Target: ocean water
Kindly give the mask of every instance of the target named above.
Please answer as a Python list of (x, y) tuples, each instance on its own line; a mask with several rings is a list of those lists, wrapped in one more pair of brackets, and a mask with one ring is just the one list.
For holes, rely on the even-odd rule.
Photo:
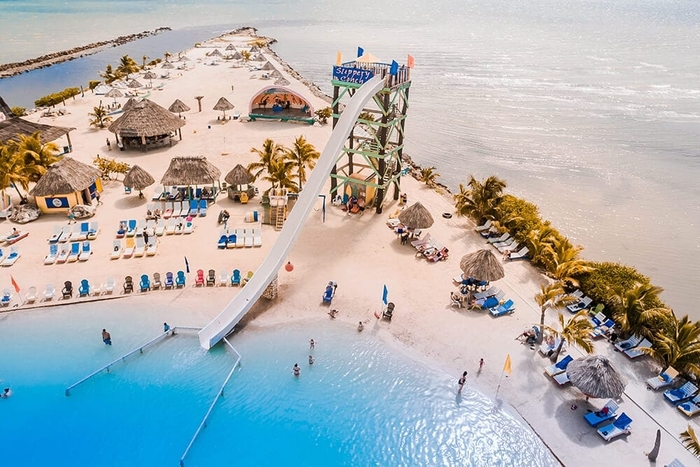
[[(468, 386), (458, 395), (455, 378), (405, 357), (372, 336), (370, 329), (360, 335), (354, 328), (326, 320), (311, 320), (261, 329), (247, 329), (230, 339), (242, 357), (241, 364), (228, 384), (207, 425), (185, 459), (185, 466), (239, 465), (244, 466), (470, 465), (479, 466), (559, 465), (542, 443), (523, 423)], [(124, 308), (121, 300), (95, 305), (74, 305), (3, 316), (0, 328), (0, 385), (9, 385), (14, 393), (8, 400), (0, 400), (0, 429), (3, 434), (0, 465), (17, 467), (42, 465), (65, 466), (176, 465), (235, 360), (234, 354), (219, 346), (208, 353), (200, 348), (195, 332), (182, 331), (96, 376), (64, 395), (64, 388), (159, 334), (166, 313), (132, 305)], [(99, 334), (103, 326), (112, 333), (113, 346), (103, 345)], [(303, 369), (298, 379), (290, 372), (295, 362)], [(309, 337), (316, 339), (316, 349), (309, 350)], [(307, 363), (310, 352), (317, 359), (312, 366)]]
[[(495, 173), (508, 181), (510, 191), (538, 204), (544, 217), (585, 248), (584, 256), (591, 259), (619, 261), (635, 266), (667, 290), (662, 298), (679, 313), (700, 319), (695, 303), (696, 266), (700, 260), (700, 74), (700, 4), (692, 0), (496, 0), (489, 2), (453, 0), (386, 2), (323, 0), (209, 1), (173, 0), (157, 3), (141, 1), (53, 3), (46, 0), (0, 2), (0, 27), (4, 32), (1, 63), (160, 26), (171, 26), (177, 30), (160, 38), (129, 45), (132, 56), (160, 54), (242, 25), (257, 26), (260, 33), (280, 40), (273, 48), (299, 71), (330, 93), (330, 71), (338, 49), (351, 59), (358, 45), (384, 60), (404, 61), (408, 52), (415, 57), (405, 151), (423, 166), (435, 165), (442, 179), (453, 191), (473, 173), (480, 179)], [(13, 104), (30, 104), (35, 96), (71, 85), (61, 74), (83, 83), (95, 76), (85, 71), (89, 61), (97, 71), (121, 53), (115, 50), (51, 70), (0, 81), (0, 93)]]

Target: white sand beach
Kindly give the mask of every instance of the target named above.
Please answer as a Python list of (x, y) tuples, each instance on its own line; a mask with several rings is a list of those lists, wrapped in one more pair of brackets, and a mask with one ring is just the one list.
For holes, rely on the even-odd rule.
[[(516, 304), (516, 313), (495, 319), (486, 313), (450, 307), (450, 292), (458, 290), (451, 279), (460, 273), (459, 260), (463, 255), (487, 247), (470, 220), (454, 216), (448, 220), (440, 214), (455, 211), (449, 195), (432, 190), (410, 176), (401, 181), (410, 205), (419, 199), (436, 221), (429, 233), (450, 250), (449, 260), (431, 264), (416, 256), (414, 247), (402, 244), (385, 222), (399, 203), (389, 199), (381, 216), (369, 211), (351, 216), (326, 200), (326, 222), (322, 222), (321, 199), (289, 256), (295, 270), (279, 272), (279, 296), (274, 300), (260, 299), (241, 326), (259, 326), (315, 317), (330, 319), (320, 299), (325, 285), (331, 279), (339, 284), (332, 306), (339, 310), (337, 320), (349, 323), (366, 322), (364, 332), (374, 333), (411, 355), (456, 376), (469, 371), (467, 385), (493, 398), (500, 383), (496, 406), (521, 415), (564, 465), (647, 465), (645, 453), (653, 448), (657, 428), (663, 433), (658, 465), (664, 465), (677, 458), (687, 467), (698, 462), (677, 440), (689, 423), (699, 430), (696, 420), (689, 421), (658, 393), (645, 389), (645, 380), (660, 370), (648, 357), (630, 361), (605, 340), (596, 341), (596, 353), (608, 356), (629, 381), (619, 407), (633, 419), (631, 434), (607, 443), (582, 418), (588, 409), (599, 410), (607, 400), (589, 400), (573, 386), (560, 387), (542, 371), (551, 362), (514, 338), (539, 321), (540, 311), (533, 298), (546, 278), (526, 261), (504, 263), (506, 277), (496, 283)], [(189, 235), (162, 235), (155, 257), (109, 260), (119, 220), (144, 218), (154, 187), (144, 190), (145, 198), (125, 194), (121, 181), (107, 181), (95, 218), (101, 228), (89, 261), (43, 266), (53, 226), (68, 223), (63, 215), (46, 215), (22, 227), (30, 236), (16, 244), (22, 255), (15, 265), (1, 270), (3, 284), (10, 284), (10, 273), (25, 293), (30, 285), (42, 290), (48, 282), (60, 287), (66, 279), (78, 284), (82, 278), (98, 285), (111, 275), (119, 284), (115, 295), (125, 302), (142, 301), (156, 307), (176, 302), (180, 314), (171, 320), (179, 325), (205, 326), (240, 290), (235, 287), (194, 287), (194, 272), (198, 269), (230, 270), (254, 271), (279, 236), (271, 225), (263, 225), (262, 247), (217, 250), (219, 231), (217, 216), (221, 208), (230, 211), (229, 227), (251, 227), (243, 221), (245, 214), (260, 208), (258, 196), (245, 206), (220, 195), (206, 217), (194, 219), (195, 231)], [(267, 137), (288, 146), (301, 134), (321, 151), (331, 132), (331, 125), (231, 120), (222, 124), (212, 106), (224, 96), (245, 116), (252, 96), (272, 82), (253, 78), (264, 72), (232, 67), (224, 60), (213, 66), (207, 53), (232, 43), (238, 47), (250, 42), (250, 35), (223, 36), (184, 52), (190, 60), (188, 70), (170, 70), (171, 79), (153, 79), (154, 88), (163, 83), (162, 90), (153, 89), (148, 98), (166, 108), (177, 98), (189, 105), (181, 140), (171, 147), (142, 152), (136, 150), (118, 151), (111, 132), (88, 127), (88, 113), (101, 102), (108, 104), (113, 100), (88, 93), (66, 103), (64, 115), (44, 118), (39, 111), (26, 119), (71, 128), (72, 157), (88, 164), (98, 154), (143, 167), (159, 182), (172, 157), (204, 156), (221, 170), (222, 176), (239, 163), (245, 165), (258, 159), (249, 148), (259, 148)], [(183, 270), (185, 255), (191, 268), (186, 289), (122, 295), (123, 277)], [(329, 105), (276, 62), (275, 55), (262, 51), (291, 83), (288, 87), (306, 97), (317, 110)], [(397, 307), (391, 322), (373, 317), (380, 308), (383, 284)], [(506, 354), (512, 357), (512, 376), (500, 378)], [(5, 309), (12, 313), (31, 313), (31, 306)], [(556, 323), (556, 311), (548, 310), (547, 323)], [(567, 351), (576, 359), (584, 353), (573, 347)], [(201, 113), (194, 97), (203, 96)], [(268, 188), (265, 181), (256, 183), (262, 191)], [(485, 360), (484, 368), (477, 372), (480, 358)], [(87, 301), (76, 298), (58, 304)], [(105, 143), (107, 137), (113, 142), (109, 151)]]

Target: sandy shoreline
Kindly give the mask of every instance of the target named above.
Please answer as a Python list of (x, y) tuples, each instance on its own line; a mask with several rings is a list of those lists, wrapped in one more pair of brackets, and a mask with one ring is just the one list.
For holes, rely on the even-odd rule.
[[(689, 423), (660, 396), (645, 389), (643, 381), (659, 369), (650, 360), (628, 361), (605, 341), (596, 343), (596, 352), (608, 356), (629, 381), (621, 407), (634, 421), (632, 435), (607, 444), (582, 419), (587, 408), (601, 407), (606, 401), (586, 402), (580, 392), (571, 386), (560, 388), (542, 373), (548, 361), (514, 339), (522, 330), (539, 321), (539, 311), (533, 297), (545, 278), (527, 262), (504, 263), (507, 277), (496, 284), (516, 303), (516, 313), (496, 320), (486, 314), (450, 308), (449, 293), (456, 289), (451, 278), (458, 274), (460, 256), (484, 247), (483, 239), (473, 231), (473, 223), (463, 218), (444, 219), (440, 213), (455, 211), (448, 195), (435, 192), (409, 176), (401, 184), (411, 203), (419, 199), (432, 213), (436, 223), (429, 232), (451, 250), (449, 261), (432, 264), (416, 257), (411, 246), (402, 245), (385, 223), (387, 214), (397, 209), (396, 202), (388, 201), (383, 214), (348, 215), (327, 203), (326, 223), (321, 222), (320, 201), (288, 259), (296, 266), (293, 272), (279, 272), (280, 296), (274, 301), (261, 300), (244, 321), (259, 326), (325, 315), (327, 309), (319, 305), (324, 284), (333, 279), (340, 284), (333, 305), (341, 311), (337, 319), (351, 324), (368, 319), (367, 331), (425, 358), (456, 377), (465, 369), (470, 372), (469, 385), (494, 398), (506, 354), (513, 359), (513, 376), (502, 380), (498, 399), (519, 413), (565, 465), (593, 464), (644, 463), (643, 451), (651, 449), (657, 428), (665, 433), (658, 462), (667, 463), (676, 457), (689, 466), (695, 461), (676, 439)], [(153, 91), (150, 98), (166, 108), (178, 97), (190, 105), (182, 140), (171, 148), (144, 152), (106, 150), (105, 139), (113, 134), (87, 127), (87, 115), (102, 97), (90, 95), (67, 102), (66, 115), (44, 118), (37, 112), (28, 119), (79, 129), (71, 134), (75, 158), (88, 163), (96, 153), (142, 166), (159, 180), (172, 156), (204, 155), (225, 174), (237, 163), (247, 164), (255, 159), (249, 148), (259, 147), (267, 136), (287, 146), (301, 133), (321, 151), (331, 131), (330, 126), (285, 124), (274, 122), (232, 122), (222, 125), (211, 107), (223, 95), (245, 114), (251, 96), (270, 82), (253, 79), (246, 68), (232, 68), (225, 62), (217, 66), (208, 65), (205, 53), (232, 43), (243, 44), (251, 38), (240, 35), (213, 39), (201, 47), (185, 51), (195, 65), (191, 70), (173, 72), (162, 91)], [(278, 236), (271, 226), (263, 225), (263, 247), (221, 251), (216, 249), (219, 227), (215, 220), (220, 208), (231, 211), (233, 227), (251, 227), (242, 221), (246, 213), (256, 209), (258, 198), (244, 206), (220, 197), (206, 218), (195, 220), (195, 232), (189, 236), (162, 236), (156, 257), (109, 261), (111, 245), (119, 219), (143, 219), (148, 201), (124, 194), (120, 183), (108, 181), (96, 219), (103, 230), (94, 242), (94, 255), (87, 263), (41, 266), (48, 247), (45, 241), (55, 224), (66, 223), (62, 216), (44, 216), (25, 227), (31, 236), (19, 243), (23, 257), (11, 268), (2, 268), (6, 285), (11, 274), (24, 289), (35, 284), (41, 291), (46, 281), (59, 285), (63, 280), (101, 282), (110, 274), (120, 283), (124, 276), (184, 269), (183, 255), (187, 255), (193, 274), (198, 268), (254, 270)], [(186, 290), (155, 292), (127, 299), (165, 305), (174, 301), (183, 311), (179, 325), (205, 325), (237, 293), (235, 287), (193, 288), (192, 273)], [(279, 69), (291, 83), (289, 87), (309, 98), (317, 109), (328, 105), (326, 99), (312, 93), (287, 64)], [(391, 323), (374, 319), (385, 283), (398, 310)], [(196, 111), (195, 95), (205, 95), (201, 113)], [(487, 361), (484, 370), (477, 375), (479, 357)], [(274, 62), (280, 59), (267, 49), (262, 53)], [(548, 323), (555, 322), (555, 312), (548, 312)], [(580, 357), (579, 349), (570, 349), (571, 356)], [(41, 280), (35, 277), (40, 266)]]

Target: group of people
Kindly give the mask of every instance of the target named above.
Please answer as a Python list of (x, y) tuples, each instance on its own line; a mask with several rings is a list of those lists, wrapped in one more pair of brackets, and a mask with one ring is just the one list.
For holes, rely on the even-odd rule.
[(343, 208), (344, 212), (345, 210), (348, 214), (353, 213), (361, 213), (365, 211), (366, 205), (364, 198), (358, 198), (355, 196), (351, 196)]

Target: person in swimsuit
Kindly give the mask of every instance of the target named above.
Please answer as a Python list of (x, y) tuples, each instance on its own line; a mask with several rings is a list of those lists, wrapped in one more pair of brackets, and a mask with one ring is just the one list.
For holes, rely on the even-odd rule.
[(301, 370), (299, 366), (295, 363), (294, 367), (293, 368), (293, 372), (294, 376), (299, 377), (300, 375)]
[(314, 365), (313, 364), (315, 361), (314, 357), (311, 355), (309, 355), (309, 359), (308, 361), (310, 365)]
[(105, 330), (107, 329), (103, 329), (102, 332), (102, 339), (105, 345), (112, 345), (110, 333)]
[(468, 371), (464, 371), (462, 376), (459, 378), (458, 382), (459, 388), (458, 392), (461, 392), (466, 382), (467, 372)]

